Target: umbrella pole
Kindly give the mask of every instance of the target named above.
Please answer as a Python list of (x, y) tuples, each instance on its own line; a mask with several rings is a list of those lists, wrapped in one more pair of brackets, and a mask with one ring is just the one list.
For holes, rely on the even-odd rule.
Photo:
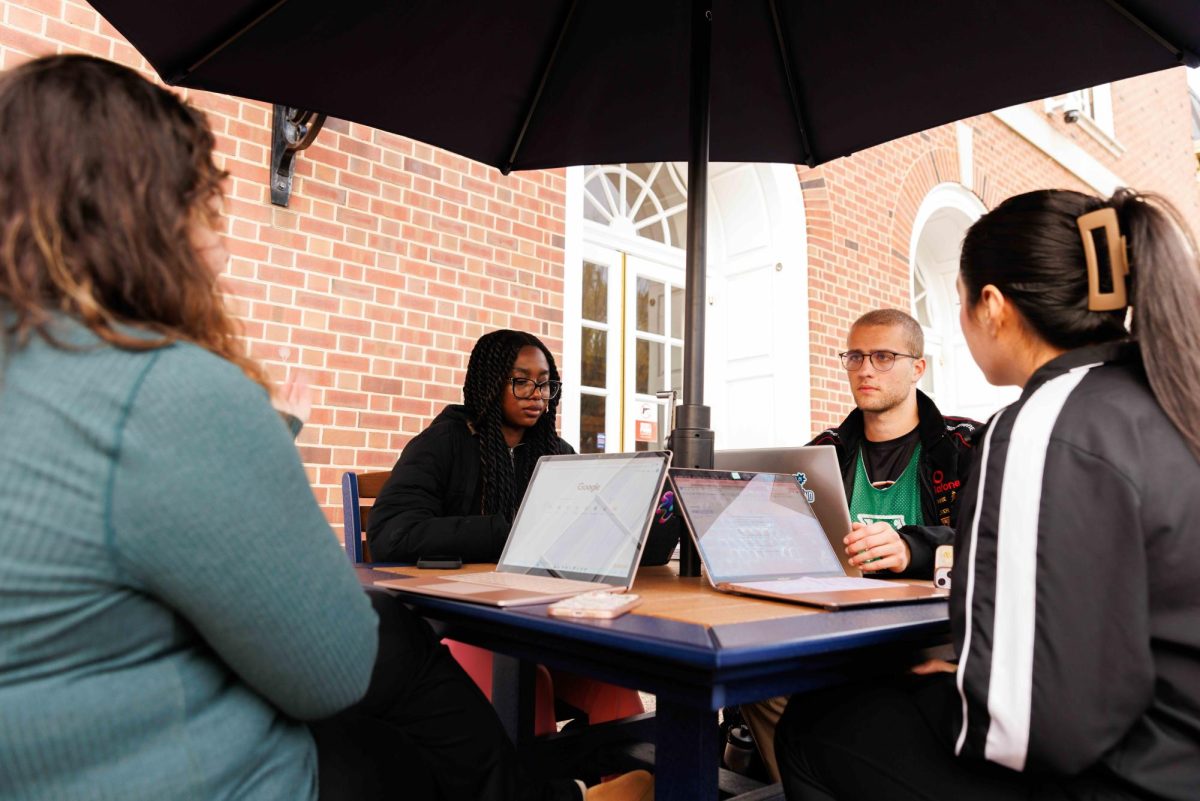
[[(674, 466), (711, 469), (714, 462), (714, 433), (710, 428), (711, 410), (703, 403), (706, 295), (707, 194), (709, 153), (712, 1), (695, 0), (692, 5), (691, 67), (686, 252), (683, 402), (676, 415), (676, 426), (670, 438)], [(700, 563), (691, 537), (683, 536), (680, 543), (680, 576), (700, 576)]]

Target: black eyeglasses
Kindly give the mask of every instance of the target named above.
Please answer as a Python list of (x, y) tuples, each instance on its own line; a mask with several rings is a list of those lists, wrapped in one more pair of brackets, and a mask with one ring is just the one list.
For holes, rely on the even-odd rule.
[(550, 400), (556, 398), (561, 390), (561, 381), (551, 380), (539, 382), (526, 378), (510, 378), (513, 396), (519, 399), (531, 399), (538, 395), (545, 400)]
[(862, 367), (864, 359), (869, 357), (871, 364), (878, 370), (882, 372), (890, 371), (894, 366), (897, 358), (903, 357), (916, 360), (924, 357), (920, 356), (884, 350), (879, 350), (866, 353), (859, 351), (851, 351), (840, 353), (839, 356), (845, 369), (849, 371), (857, 371)]

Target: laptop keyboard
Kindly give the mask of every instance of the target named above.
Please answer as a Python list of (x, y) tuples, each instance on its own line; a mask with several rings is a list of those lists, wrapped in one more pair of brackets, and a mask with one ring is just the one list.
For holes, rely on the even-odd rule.
[(491, 572), (439, 577), (450, 580), (493, 586), (500, 588), (522, 590), (531, 592), (560, 593), (576, 589), (583, 591), (602, 589), (607, 585), (591, 582), (524, 574)]

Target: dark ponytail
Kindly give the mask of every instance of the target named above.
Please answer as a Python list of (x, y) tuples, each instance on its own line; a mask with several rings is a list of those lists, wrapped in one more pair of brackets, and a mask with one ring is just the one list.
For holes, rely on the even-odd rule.
[(550, 380), (559, 381), (560, 377), (552, 354), (537, 337), (527, 333), (504, 329), (486, 334), (477, 341), (470, 356), (463, 388), (464, 402), (480, 441), (483, 514), (503, 514), (511, 520), (521, 500), (517, 488), (526, 486), (538, 457), (559, 453), (559, 440), (556, 430), (556, 416), (559, 398), (549, 400), (545, 412), (534, 426), (527, 430), (522, 441), (525, 452), (514, 467), (503, 433), (502, 392), (509, 392), (512, 367), (522, 349), (531, 346), (541, 350), (549, 364)]
[(1184, 437), (1193, 453), (1200, 459), (1200, 429), (1196, 426), (1200, 415), (1200, 270), (1195, 243), (1179, 213), (1163, 198), (1120, 190), (1113, 198), (1130, 253), (1133, 294), (1132, 332), (1138, 340), (1149, 383), (1159, 404)]
[(1089, 311), (1085, 255), (1077, 221), (1081, 215), (1106, 207), (1115, 208), (1128, 251), (1133, 328), (1153, 394), (1199, 460), (1200, 435), (1193, 423), (1200, 415), (1200, 264), (1187, 229), (1177, 212), (1164, 199), (1121, 188), (1107, 201), (1081, 193), (1062, 190), (1041, 190), (1009, 198), (975, 223), (965, 236), (961, 260), (961, 277), (969, 304), (977, 303), (983, 287), (993, 284), (1013, 303), (1036, 334), (1054, 347), (1069, 349), (1126, 338), (1126, 310)]

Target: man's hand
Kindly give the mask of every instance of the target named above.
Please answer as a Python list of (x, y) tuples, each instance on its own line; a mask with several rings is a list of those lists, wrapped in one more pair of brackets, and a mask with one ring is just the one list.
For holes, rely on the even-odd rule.
[(930, 675), (938, 673), (956, 673), (958, 667), (954, 664), (940, 659), (931, 659), (916, 665), (909, 669), (911, 673), (919, 675)]
[(911, 555), (907, 544), (890, 524), (883, 522), (878, 522), (867, 525), (854, 522), (850, 533), (844, 539), (850, 563), (865, 572), (877, 572), (885, 569), (898, 573), (904, 571), (910, 563)]

